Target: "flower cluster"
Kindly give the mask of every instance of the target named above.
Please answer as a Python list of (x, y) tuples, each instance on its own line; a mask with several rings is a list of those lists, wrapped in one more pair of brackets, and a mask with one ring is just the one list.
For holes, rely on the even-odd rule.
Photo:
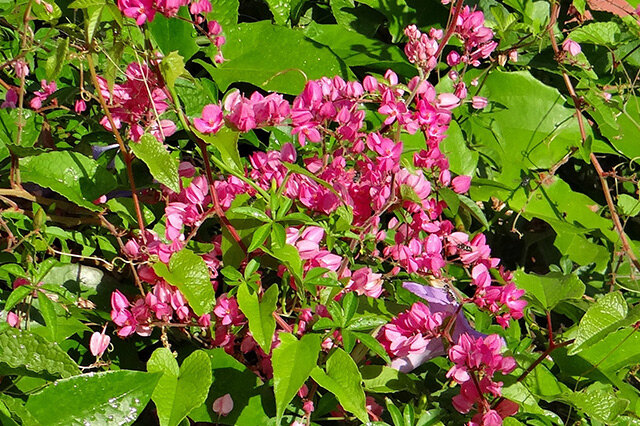
[(466, 334), (459, 336), (457, 344), (451, 347), (448, 352), (449, 358), (455, 365), (448, 371), (447, 376), (461, 385), (461, 392), (451, 400), (454, 406), (460, 413), (468, 413), (475, 405), (479, 411), (469, 424), (490, 426), (502, 424), (502, 418), (509, 416), (517, 412), (517, 405), (513, 403), (503, 404), (500, 411), (491, 408), (486, 396), (495, 397), (501, 396), (502, 382), (496, 382), (491, 379), (496, 372), (507, 374), (514, 370), (516, 366), (513, 357), (506, 357), (501, 354), (503, 343), (499, 336), (495, 335), (484, 337), (473, 338)]
[[(200, 116), (191, 118), (191, 126), (204, 137), (224, 130), (243, 133), (272, 126), (289, 127), (293, 141), (281, 144), (277, 150), (251, 152), (243, 171), (215, 176), (211, 182), (188, 162), (179, 164), (180, 191), (161, 190), (165, 205), (164, 236), (148, 230), (125, 244), (125, 254), (137, 263), (138, 277), (152, 289), (131, 302), (118, 291), (112, 297), (112, 318), (122, 338), (133, 334), (148, 335), (154, 325), (174, 322), (210, 328), (207, 343), (244, 358), (261, 377), (272, 377), (271, 354), (254, 340), (232, 290), (218, 296), (214, 311), (197, 318), (179, 290), (157, 276), (147, 262), (157, 260), (165, 264), (196, 235), (201, 224), (214, 213), (222, 217), (241, 193), (258, 198), (276, 186), (289, 203), (282, 214), (301, 213), (317, 223), (284, 227), (286, 244), (297, 250), (304, 275), (296, 278), (279, 264), (275, 274), (300, 293), (297, 280), (316, 268), (322, 268), (344, 285), (332, 298), (338, 302), (348, 291), (376, 299), (385, 293), (385, 281), (402, 272), (426, 278), (442, 277), (448, 263), (456, 262), (468, 272), (475, 294), (456, 302), (447, 290), (408, 282), (403, 285), (428, 303), (417, 302), (382, 328), (377, 338), (392, 358), (392, 366), (407, 373), (433, 357), (446, 355), (449, 344), (466, 348), (473, 341), (472, 351), (489, 351), (493, 358), (471, 364), (451, 358), (457, 366), (451, 372), (463, 387), (456, 406), (468, 412), (475, 403), (480, 414), (491, 417), (495, 411), (479, 405), (486, 393), (499, 395), (499, 384), (490, 380), (495, 371), (509, 372), (508, 360), (496, 367), (501, 341), (474, 331), (462, 312), (462, 303), (472, 303), (496, 317), (503, 327), (522, 316), (522, 291), (516, 288), (509, 273), (498, 268), (499, 260), (492, 257), (484, 235), (458, 231), (444, 213), (448, 205), (439, 194), (443, 187), (464, 195), (470, 188), (471, 176), (452, 176), (446, 155), (440, 148), (452, 118), (452, 111), (464, 102), (481, 109), (488, 102), (479, 96), (467, 101), (466, 85), (456, 82), (455, 93), (439, 93), (422, 75), (403, 85), (391, 69), (380, 79), (368, 75), (361, 81), (348, 82), (339, 77), (308, 81), (302, 92), (291, 103), (280, 93), (244, 95), (235, 90), (218, 103), (205, 106)], [(161, 140), (176, 129), (172, 122), (158, 118), (168, 107), (168, 92), (148, 65), (132, 64), (127, 68), (127, 81), (109, 92), (105, 80), (100, 80), (102, 92), (109, 101), (116, 126), (128, 125), (130, 137), (136, 141), (146, 130)], [(450, 65), (463, 63), (475, 66), (495, 49), (492, 31), (485, 27), (482, 13), (464, 8), (454, 30), (464, 41), (464, 55)], [(371, 241), (374, 248), (366, 254), (337, 252), (329, 241), (325, 219), (341, 208), (352, 214), (352, 243)], [(435, 66), (443, 31), (431, 30), (426, 36), (413, 25), (405, 31), (410, 40), (405, 49), (409, 58), (427, 74)], [(278, 346), (278, 331), (306, 333), (315, 319), (331, 316), (324, 304), (299, 308), (289, 319), (280, 319), (270, 347)], [(222, 266), (221, 234), (215, 232), (210, 237), (215, 249), (201, 256), (209, 267), (213, 288), (219, 288), (218, 272)], [(402, 134), (423, 133), (426, 146), (402, 164)], [(379, 129), (367, 129), (364, 118), (374, 110), (383, 118)], [(324, 350), (344, 343), (339, 329), (321, 343)], [(464, 378), (463, 370), (480, 376), (480, 391), (475, 392)], [(387, 263), (390, 267), (385, 276), (373, 266)], [(313, 400), (305, 400), (307, 415), (313, 411)], [(264, 253), (259, 246), (254, 254), (260, 256)], [(168, 10), (154, 5), (150, 10)], [(313, 297), (324, 291), (320, 285)]]
[[(161, 141), (166, 137), (172, 135), (176, 130), (176, 126), (171, 120), (159, 118), (169, 107), (167, 101), (169, 97), (168, 91), (156, 73), (146, 63), (129, 63), (125, 72), (126, 80), (123, 84), (114, 84), (112, 91), (108, 83), (103, 77), (98, 77), (99, 86), (103, 97), (107, 100), (115, 128), (120, 129), (124, 123), (129, 126), (128, 136), (131, 140), (136, 141), (147, 131)], [(112, 130), (111, 123), (106, 115), (99, 122), (108, 130)]]
[(471, 9), (466, 5), (457, 18), (455, 29), (455, 33), (460, 37), (464, 44), (462, 55), (453, 49), (447, 57), (448, 64), (452, 66), (462, 63), (476, 67), (480, 65), (482, 59), (488, 58), (498, 45), (493, 39), (494, 34), (492, 30), (484, 25), (485, 21), (483, 12)]

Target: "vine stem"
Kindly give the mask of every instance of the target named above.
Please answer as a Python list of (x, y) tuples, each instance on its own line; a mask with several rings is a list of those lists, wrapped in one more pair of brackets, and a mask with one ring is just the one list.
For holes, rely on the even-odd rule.
[[(589, 155), (590, 160), (598, 175), (611, 217), (622, 244), (624, 251), (636, 268), (640, 271), (640, 262), (630, 245), (625, 233), (610, 192), (610, 190), (606, 179), (607, 175), (603, 170), (597, 158), (592, 151)], [(576, 112), (583, 147), (587, 143), (587, 137), (581, 107), (584, 101), (577, 96), (569, 76), (565, 69), (561, 67), (562, 76), (566, 87), (573, 101)], [(556, 24), (559, 12), (559, 3), (554, 2), (551, 13), (550, 23), (548, 26), (548, 30), (552, 47), (555, 53), (557, 63), (561, 53), (556, 40), (553, 28)]]
[(247, 253), (247, 247), (243, 242), (237, 231), (226, 216), (220, 204), (216, 188), (215, 187), (212, 171), (210, 163), (211, 163), (206, 145), (200, 138), (197, 138), (197, 142), (203, 157), (207, 179), (209, 183), (209, 186), (212, 197), (213, 209), (216, 214), (223, 225), (231, 235), (234, 240), (240, 247), (246, 255)]
[(118, 143), (124, 159), (131, 190), (138, 223), (141, 234), (142, 241), (146, 243), (145, 232), (145, 225), (140, 206), (132, 170), (132, 157), (127, 148), (121, 136), (118, 131), (105, 99), (100, 88), (91, 51), (86, 56), (91, 76), (92, 82), (96, 91), (98, 100), (110, 124), (111, 130), (115, 137)]

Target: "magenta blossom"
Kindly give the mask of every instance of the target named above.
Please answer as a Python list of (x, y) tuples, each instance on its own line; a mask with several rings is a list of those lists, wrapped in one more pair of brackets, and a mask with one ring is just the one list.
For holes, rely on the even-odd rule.
[(209, 104), (204, 107), (202, 113), (202, 118), (193, 118), (194, 125), (199, 132), (206, 134), (217, 133), (224, 124), (224, 119), (222, 109), (219, 105), (213, 104)]
[(480, 337), (484, 335), (474, 330), (466, 319), (462, 312), (458, 312), (454, 320), (452, 317), (458, 310), (459, 305), (446, 290), (409, 282), (404, 282), (403, 287), (430, 303), (428, 307), (419, 302), (414, 304), (410, 310), (400, 315), (384, 327), (380, 341), (390, 354), (394, 356), (391, 366), (402, 372), (409, 372), (431, 359), (446, 354), (442, 338), (443, 326), (451, 320), (455, 321), (450, 336), (455, 340), (464, 334)]

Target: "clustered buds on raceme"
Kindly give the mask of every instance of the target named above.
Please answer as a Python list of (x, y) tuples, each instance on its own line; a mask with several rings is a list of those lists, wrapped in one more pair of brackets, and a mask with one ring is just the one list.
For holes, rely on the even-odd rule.
[(447, 59), (448, 64), (452, 66), (462, 63), (476, 67), (480, 65), (480, 59), (484, 59), (488, 58), (498, 45), (493, 39), (494, 34), (492, 30), (484, 25), (485, 20), (483, 12), (471, 9), (466, 5), (457, 18), (455, 29), (455, 34), (462, 40), (464, 45), (462, 54), (452, 52), (448, 54)]
[(448, 350), (448, 356), (454, 364), (446, 375), (461, 386), (460, 394), (452, 399), (453, 406), (461, 413), (466, 414), (475, 406), (478, 413), (471, 420), (470, 425), (497, 426), (502, 425), (502, 419), (516, 413), (519, 405), (505, 399), (493, 409), (486, 398), (492, 398), (500, 397), (503, 383), (493, 381), (493, 375), (497, 372), (507, 374), (514, 370), (516, 366), (513, 357), (505, 357), (501, 353), (504, 344), (498, 335), (492, 335), (474, 338), (466, 334), (462, 334), (454, 345)]
[(439, 46), (438, 41), (442, 39), (443, 35), (443, 31), (432, 28), (428, 34), (421, 33), (415, 25), (410, 25), (403, 31), (409, 40), (405, 46), (404, 50), (407, 57), (410, 62), (415, 64), (427, 74), (436, 67), (438, 59), (436, 55), (438, 52)]
[[(113, 90), (109, 90), (109, 85), (104, 78), (98, 76), (98, 81), (102, 95), (107, 101), (116, 128), (120, 129), (124, 123), (129, 126), (129, 137), (134, 141), (138, 141), (145, 132), (149, 132), (160, 141), (176, 132), (176, 126), (171, 120), (159, 118), (169, 107), (167, 101), (169, 97), (168, 91), (154, 71), (145, 63), (130, 63), (125, 71), (126, 81), (122, 84), (114, 84)], [(110, 121), (105, 115), (100, 122), (107, 130), (112, 130)]]

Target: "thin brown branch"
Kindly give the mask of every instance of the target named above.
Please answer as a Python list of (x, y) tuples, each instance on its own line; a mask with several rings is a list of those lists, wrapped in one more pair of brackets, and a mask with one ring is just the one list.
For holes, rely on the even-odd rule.
[(118, 131), (108, 106), (100, 88), (91, 52), (89, 52), (86, 57), (88, 63), (92, 81), (95, 88), (98, 99), (101, 106), (104, 111), (110, 126), (111, 130), (119, 145), (125, 162), (133, 200), (139, 227), (141, 233), (141, 237), (145, 242), (145, 226), (135, 185), (132, 168), (132, 158), (121, 136)]

